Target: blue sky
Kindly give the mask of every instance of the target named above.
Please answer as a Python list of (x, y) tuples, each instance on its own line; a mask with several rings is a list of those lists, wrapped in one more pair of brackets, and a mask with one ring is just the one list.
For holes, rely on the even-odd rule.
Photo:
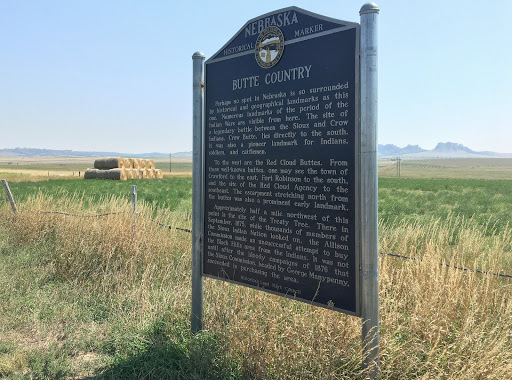
[[(365, 1), (340, 0), (304, 1), (207, 1), (184, 2), (156, 0), (140, 1), (116, 1), (84, 0), (66, 1), (0, 0), (0, 148), (28, 147), (137, 153), (189, 151), (192, 145), (191, 121), (192, 103), (192, 54), (200, 49), (208, 58), (224, 45), (248, 20), (268, 12), (293, 5), (324, 15), (348, 21), (359, 22), (359, 10)], [(512, 153), (512, 33), (509, 20), (512, 13), (512, 1), (493, 2), (402, 1), (377, 1), (381, 10), (379, 17), (379, 144), (416, 144), (430, 150), (439, 142), (457, 142), (476, 149)]]

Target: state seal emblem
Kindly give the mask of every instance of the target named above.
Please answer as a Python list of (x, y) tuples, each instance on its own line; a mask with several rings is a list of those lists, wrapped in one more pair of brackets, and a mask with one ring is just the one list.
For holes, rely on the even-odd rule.
[(275, 26), (267, 26), (259, 35), (256, 41), (255, 52), (255, 59), (259, 66), (266, 69), (274, 67), (282, 57), (284, 49), (284, 36), (281, 30)]

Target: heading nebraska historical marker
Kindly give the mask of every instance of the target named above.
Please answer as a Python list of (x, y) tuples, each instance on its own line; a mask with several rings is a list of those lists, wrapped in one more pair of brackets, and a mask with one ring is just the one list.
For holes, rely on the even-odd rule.
[(359, 143), (359, 24), (332, 19), (292, 7), (264, 15), (248, 22), (222, 49), (206, 62), (206, 74), (204, 196), (204, 248), (202, 260), (203, 275), (221, 279), (342, 311), (354, 315), (360, 315), (359, 296), (359, 249), (358, 245), (359, 175), (358, 149)]

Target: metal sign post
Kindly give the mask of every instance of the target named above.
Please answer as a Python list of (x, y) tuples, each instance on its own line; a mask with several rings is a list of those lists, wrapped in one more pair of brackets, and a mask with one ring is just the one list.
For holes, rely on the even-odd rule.
[(362, 334), (363, 350), (363, 366), (367, 371), (367, 376), (371, 379), (378, 379), (380, 375), (379, 352), (379, 319), (378, 254), (378, 204), (377, 147), (377, 17), (379, 9), (375, 3), (365, 3), (360, 11), (361, 21), (361, 141), (360, 161), (361, 165), (361, 219), (360, 238), (361, 260), (361, 316), (363, 320)]
[(203, 123), (204, 72), (204, 54), (200, 52), (196, 52), (193, 56), (193, 164), (193, 199), (192, 222), (192, 297), (191, 326), (193, 333), (202, 330), (203, 310), (203, 279), (201, 271), (202, 227), (203, 182), (203, 162), (202, 145)]

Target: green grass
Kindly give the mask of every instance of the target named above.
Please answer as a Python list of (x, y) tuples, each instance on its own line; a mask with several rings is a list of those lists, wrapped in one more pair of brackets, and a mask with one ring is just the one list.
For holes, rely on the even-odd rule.
[(445, 219), (449, 216), (460, 216), (468, 219), (472, 218), (473, 224), (491, 229), (495, 229), (499, 232), (504, 230), (507, 225), (512, 225), (512, 181), (496, 180), (454, 179), (418, 179), (396, 178), (380, 178), (379, 183), (379, 218), (385, 223), (392, 223), (404, 220), (426, 223), (433, 219), (440, 218)]
[(0, 351), (0, 378), (11, 379), (45, 379), (52, 380), (87, 375), (98, 379), (241, 379), (236, 362), (218, 349), (220, 337), (207, 332), (192, 337), (186, 323), (178, 324), (172, 323), (176, 319), (172, 310), (142, 324), (125, 317), (131, 313), (130, 306), (120, 309), (109, 296), (92, 288), (87, 289), (87, 284), (78, 287), (68, 280), (55, 276), (55, 270), (48, 258), (52, 256), (53, 244), (46, 239), (42, 243), (19, 248), (0, 231), (0, 239), (3, 243), (0, 252), (0, 289)]
[[(173, 297), (172, 287), (183, 283), (184, 270), (177, 272), (173, 263), (182, 253), (182, 246), (189, 247), (190, 235), (178, 231), (174, 239), (172, 233), (153, 224), (140, 222), (141, 248), (131, 247), (120, 253), (122, 259), (141, 249), (146, 257), (156, 254), (157, 259), (148, 259), (150, 269), (163, 277), (148, 275), (148, 287), (142, 286), (147, 268), (146, 259), (137, 259), (131, 265), (134, 278), (128, 279), (124, 277), (115, 284), (107, 283), (127, 269), (126, 264), (121, 267), (114, 265), (110, 274), (101, 274), (108, 266), (96, 273), (97, 267), (91, 259), (101, 251), (108, 252), (117, 244), (124, 244), (124, 223), (130, 220), (107, 218), (90, 222), (79, 218), (67, 219), (58, 216), (43, 227), (39, 225), (37, 214), (28, 213), (28, 228), (34, 228), (33, 234), (16, 227), (14, 236), (9, 230), (18, 219), (7, 213), (0, 223), (0, 379), (56, 379), (79, 378), (114, 379), (241, 379), (238, 363), (223, 350), (222, 336), (212, 331), (192, 336), (188, 322), (189, 308), (180, 309), (173, 307), (171, 302), (163, 302), (162, 309), (146, 312), (140, 310), (140, 302), (150, 304), (162, 297)], [(190, 208), (190, 178), (176, 178), (162, 181), (147, 181), (143, 195), (174, 205), (174, 214), (181, 215)], [(44, 198), (56, 197), (43, 207), (65, 208), (74, 203), (69, 197), (79, 181), (55, 181), (38, 184), (18, 183), (11, 187), (27, 198), (40, 192), (43, 198), (32, 197), (28, 202), (45, 203)], [(115, 194), (123, 188), (131, 188), (130, 184), (111, 181), (87, 181), (94, 189), (99, 187), (109, 200), (94, 199), (88, 207), (101, 209), (103, 202), (123, 206), (126, 202)], [(100, 230), (105, 222), (115, 224), (106, 228), (104, 244), (88, 230), (93, 222)], [(74, 232), (66, 249), (61, 246), (63, 227)], [(77, 264), (66, 266), (67, 254), (85, 266), (76, 277)], [(141, 206), (141, 212), (151, 212), (150, 200)], [(81, 255), (91, 255), (91, 258), (80, 261)], [(105, 277), (102, 281), (97, 279), (98, 274)], [(165, 274), (179, 278), (168, 279)], [(114, 262), (117, 248), (112, 253)], [(103, 266), (104, 260), (100, 258), (99, 265)], [(134, 298), (133, 292), (140, 294)]]
[[(403, 220), (424, 222), (434, 218), (445, 218), (451, 215), (472, 218), (475, 224), (492, 227), (500, 231), (508, 224), (512, 224), (512, 181), (498, 180), (457, 179), (382, 178), (379, 181), (379, 217), (385, 224)], [(120, 181), (92, 180), (51, 180), (39, 182), (11, 182), (10, 188), (17, 201), (22, 204), (29, 196), (35, 196), (40, 192), (59, 198), (77, 197), (83, 201), (84, 207), (102, 202), (112, 196), (120, 197), (131, 201), (132, 186), (137, 185), (138, 202), (144, 202), (155, 207), (173, 210), (180, 205), (184, 209), (192, 207), (190, 202), (183, 203), (184, 198), (190, 200), (192, 192), (192, 179), (188, 177), (176, 177), (167, 179), (142, 181), (138, 180)]]
[(17, 203), (22, 203), (31, 196), (35, 196), (39, 193), (50, 195), (57, 198), (63, 198), (78, 197), (86, 208), (93, 204), (98, 204), (113, 196), (132, 200), (132, 185), (137, 186), (137, 201), (171, 210), (175, 209), (186, 199), (191, 199), (192, 191), (192, 177), (175, 177), (165, 179), (116, 181), (102, 180), (52, 180), (37, 182), (13, 182), (8, 184)]

